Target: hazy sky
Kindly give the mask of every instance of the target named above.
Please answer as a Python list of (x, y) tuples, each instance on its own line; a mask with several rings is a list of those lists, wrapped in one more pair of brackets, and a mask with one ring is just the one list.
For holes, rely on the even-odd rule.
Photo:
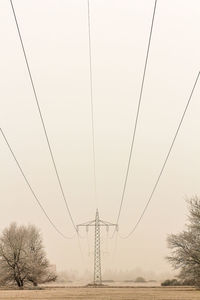
[[(87, 0), (13, 0), (15, 7), (43, 114), (57, 164), (71, 211), (76, 223), (81, 223), (94, 218), (96, 207), (93, 194), (92, 147), (90, 99), (87, 16)], [(100, 217), (115, 223), (119, 207), (135, 117), (154, 2), (153, 0), (91, 0), (91, 31), (94, 87), (94, 105), (95, 139), (97, 174), (97, 188)], [(155, 182), (197, 75), (200, 65), (200, 0), (158, 0), (154, 29), (133, 157), (120, 222), (120, 232), (125, 235), (132, 229), (144, 206)], [(109, 254), (103, 254), (102, 261), (103, 268), (133, 269), (137, 266), (147, 270), (164, 271), (171, 269), (164, 258), (169, 253), (166, 244), (166, 234), (178, 232), (183, 229), (186, 222), (187, 208), (185, 198), (194, 195), (200, 195), (199, 179), (200, 175), (200, 84), (198, 84), (181, 130), (169, 161), (147, 213), (134, 235), (128, 240), (119, 239), (115, 259), (112, 259), (113, 241), (105, 241), (106, 235), (103, 231), (102, 251), (109, 250)], [(36, 193), (50, 216), (58, 227), (67, 235), (73, 234), (73, 228), (67, 215), (54, 172), (30, 83), (9, 0), (0, 0), (0, 41), (1, 45), (0, 66), (0, 125), (4, 131)], [(0, 219), (0, 231), (12, 221), (36, 224), (42, 231), (47, 252), (51, 262), (57, 264), (58, 269), (78, 269), (93, 268), (92, 256), (88, 257), (86, 239), (80, 240), (84, 258), (82, 263), (77, 240), (64, 240), (54, 230), (45, 218), (26, 185), (2, 138), (0, 136), (0, 196), (1, 200)], [(94, 243), (92, 232), (89, 232), (91, 252)]]

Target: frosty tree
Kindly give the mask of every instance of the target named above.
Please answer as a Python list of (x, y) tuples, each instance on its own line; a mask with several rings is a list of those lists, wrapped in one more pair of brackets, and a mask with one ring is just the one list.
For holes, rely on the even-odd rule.
[(9, 227), (5, 229), (0, 237), (0, 283), (5, 285), (8, 284), (17, 284), (17, 286), (22, 288), (26, 284), (32, 284), (36, 286), (40, 283), (44, 283), (47, 282), (56, 280), (56, 275), (50, 271), (49, 265), (43, 245), (41, 235), (39, 231), (36, 227), (32, 225), (26, 226), (19, 226), (18, 227), (16, 223), (12, 223)]
[(197, 196), (188, 201), (189, 205), (189, 222), (185, 230), (178, 234), (171, 234), (168, 238), (168, 245), (171, 250), (171, 255), (167, 258), (174, 268), (180, 270), (179, 278), (183, 280), (194, 284), (195, 285), (200, 286), (200, 200)]

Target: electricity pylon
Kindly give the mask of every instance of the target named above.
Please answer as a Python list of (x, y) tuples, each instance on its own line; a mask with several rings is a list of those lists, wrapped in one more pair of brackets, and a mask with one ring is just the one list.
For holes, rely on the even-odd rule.
[(86, 231), (88, 232), (89, 226), (94, 226), (95, 228), (95, 234), (94, 239), (95, 237), (94, 246), (94, 280), (93, 282), (95, 286), (98, 285), (102, 285), (101, 268), (101, 249), (100, 244), (101, 240), (100, 227), (105, 226), (107, 230), (108, 230), (110, 226), (112, 226), (116, 227), (116, 230), (118, 230), (118, 225), (105, 221), (104, 221), (99, 218), (99, 213), (97, 208), (96, 213), (95, 220), (87, 222), (77, 225), (77, 232), (79, 229), (79, 227), (86, 227)]

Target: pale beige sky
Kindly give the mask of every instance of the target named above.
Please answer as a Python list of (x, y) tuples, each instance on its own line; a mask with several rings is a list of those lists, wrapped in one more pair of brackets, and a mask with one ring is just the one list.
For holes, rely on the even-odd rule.
[[(91, 123), (90, 106), (87, 16), (87, 0), (13, 0), (16, 10), (40, 103), (56, 160), (71, 210), (77, 224), (94, 218), (96, 206), (93, 196)], [(104, 219), (115, 223), (119, 206), (136, 110), (154, 1), (146, 0), (91, 0), (91, 19), (94, 86), (94, 108), (97, 174), (97, 186), (100, 215)], [(132, 163), (120, 223), (121, 233), (128, 233), (135, 223), (141, 212), (158, 174), (186, 103), (200, 65), (200, 5), (198, 0), (158, 0), (154, 29), (134, 153), (134, 162)], [(10, 5), (8, 0), (0, 0), (0, 39), (1, 45), (0, 66), (0, 125), (5, 132), (33, 187), (51, 217), (63, 232), (70, 235), (73, 231), (57, 184), (26, 68)], [(117, 266), (112, 260), (110, 254), (103, 257), (102, 267), (128, 269), (139, 267), (148, 270), (166, 271), (170, 269), (164, 258), (167, 254), (166, 241), (166, 234), (182, 230), (186, 221), (186, 208), (185, 197), (200, 193), (199, 179), (200, 175), (200, 117), (200, 85), (198, 84), (190, 107), (161, 181), (146, 215), (133, 237), (127, 240), (119, 240), (116, 255)], [(92, 269), (93, 265), (91, 257), (88, 264), (86, 241), (81, 241), (86, 263), (82, 264), (76, 240), (68, 241), (62, 240), (50, 226), (35, 202), (17, 168), (2, 138), (0, 138), (0, 169), (1, 189), (0, 231), (12, 221), (36, 224), (42, 231), (49, 258), (61, 269), (73, 268), (82, 270), (87, 266)], [(109, 247), (113, 248), (113, 242), (109, 241)], [(93, 242), (91, 234), (90, 242), (92, 248)]]

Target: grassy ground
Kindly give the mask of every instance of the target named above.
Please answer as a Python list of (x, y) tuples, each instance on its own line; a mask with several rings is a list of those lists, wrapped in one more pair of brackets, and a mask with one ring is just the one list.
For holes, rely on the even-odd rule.
[(200, 291), (190, 288), (51, 288), (53, 289), (37, 290), (22, 290), (18, 291), (14, 290), (0, 290), (0, 299), (7, 300), (5, 299), (28, 300), (38, 299), (47, 300), (60, 300), (64, 299), (89, 300), (200, 300)]

